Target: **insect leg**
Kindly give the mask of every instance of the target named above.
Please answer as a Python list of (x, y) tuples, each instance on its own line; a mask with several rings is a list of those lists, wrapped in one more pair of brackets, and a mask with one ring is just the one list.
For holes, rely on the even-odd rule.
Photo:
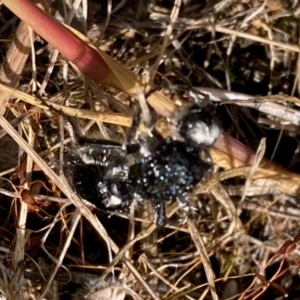
[(162, 227), (165, 226), (166, 222), (166, 212), (165, 205), (163, 201), (162, 201), (158, 203), (155, 203), (153, 208), (155, 213), (155, 220), (158, 227)]
[(126, 139), (128, 144), (131, 144), (134, 140), (136, 137), (141, 120), (141, 110), (142, 109), (138, 108), (137, 113), (136, 111), (133, 117), (132, 125), (127, 132)]

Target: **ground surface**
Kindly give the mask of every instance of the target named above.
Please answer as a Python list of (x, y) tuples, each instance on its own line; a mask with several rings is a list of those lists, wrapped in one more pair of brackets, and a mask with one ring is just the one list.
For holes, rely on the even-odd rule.
[[(300, 7), (298, 1), (271, 0), (267, 1), (176, 1), (158, 1), (127, 0), (119, 2), (82, 1), (89, 5), (86, 19), (81, 8), (77, 10), (71, 25), (83, 33), (98, 47), (129, 68), (145, 83), (152, 81), (151, 88), (161, 92), (175, 102), (192, 102), (206, 94), (223, 129), (223, 134), (212, 150), (216, 174), (209, 174), (194, 193), (198, 195), (192, 204), (197, 208), (196, 219), (185, 222), (185, 215), (174, 203), (169, 205), (171, 217), (166, 228), (158, 229), (153, 225), (151, 209), (146, 201), (119, 215), (94, 210), (110, 238), (122, 252), (111, 265), (115, 250), (107, 240), (103, 240), (86, 219), (75, 213), (74, 207), (39, 168), (36, 164), (31, 165), (13, 140), (0, 131), (0, 200), (1, 263), (0, 282), (3, 299), (35, 299), (46, 289), (45, 299), (82, 299), (91, 289), (108, 267), (114, 265), (114, 276), (110, 271), (98, 291), (89, 299), (213, 299), (300, 299), (299, 254), (298, 248), (300, 211), (299, 204), (300, 165), (299, 154), (299, 57), (299, 27)], [(38, 94), (45, 100), (78, 108), (124, 114), (129, 117), (133, 116), (134, 107), (132, 99), (118, 90), (93, 84), (88, 78), (84, 79), (70, 66), (67, 77), (64, 72), (64, 60), (58, 55), (51, 76), (47, 79), (53, 48), (38, 37), (34, 44), (34, 54), (29, 56), (23, 69), (18, 89), (30, 94)], [(39, 109), (11, 98), (5, 116), (39, 154), (59, 174), (59, 151), (64, 152), (60, 143), (64, 125), (56, 112)], [(0, 14), (1, 60), (5, 62), (11, 42), (20, 26), (18, 20), (2, 5)], [(91, 136), (124, 141), (126, 127), (83, 119), (79, 122), (80, 128), (88, 128)], [(54, 1), (48, 11), (60, 20), (70, 15), (67, 0), (63, 8), (61, 1)], [(21, 242), (26, 260), (14, 271), (18, 248)], [(22, 223), (26, 229), (26, 236), (21, 239), (19, 230)], [(165, 124), (164, 116), (155, 115), (159, 123)], [(158, 67), (154, 68), (158, 58)]]

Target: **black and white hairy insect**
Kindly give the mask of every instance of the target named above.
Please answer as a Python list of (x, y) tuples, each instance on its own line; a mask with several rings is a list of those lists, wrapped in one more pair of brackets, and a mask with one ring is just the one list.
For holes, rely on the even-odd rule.
[(72, 125), (70, 132), (72, 142), (70, 146), (66, 148), (64, 168), (65, 175), (71, 186), (82, 198), (103, 209), (114, 210), (126, 208), (131, 204), (134, 199), (139, 201), (148, 200), (152, 202), (156, 224), (161, 227), (166, 224), (165, 201), (177, 200), (189, 215), (189, 198), (194, 188), (201, 180), (206, 172), (211, 171), (212, 163), (208, 149), (215, 141), (220, 133), (220, 129), (212, 115), (196, 104), (187, 108), (180, 109), (175, 118), (169, 121), (172, 128), (172, 136), (165, 138), (148, 122), (148, 134), (138, 134), (138, 125), (145, 115), (149, 117), (149, 110), (142, 107), (142, 113), (138, 112), (134, 119), (132, 127), (128, 132), (126, 145), (109, 140), (92, 139), (78, 135)]

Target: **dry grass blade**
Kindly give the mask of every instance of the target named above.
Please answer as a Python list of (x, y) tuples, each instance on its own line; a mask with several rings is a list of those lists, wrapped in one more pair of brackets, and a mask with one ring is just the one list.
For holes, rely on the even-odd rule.
[(299, 52), (300, 50), (299, 46), (295, 45), (288, 44), (272, 40), (255, 35), (250, 34), (224, 27), (225, 26), (217, 25), (213, 26), (209, 25), (202, 25), (198, 26), (196, 23), (195, 25), (189, 26), (189, 29), (194, 29), (204, 27), (209, 30), (214, 30), (217, 32), (223, 33), (234, 36), (262, 43), (262, 44), (271, 45), (281, 48), (285, 50), (291, 50), (289, 51)]
[(170, 15), (170, 23), (168, 26), (164, 37), (162, 46), (158, 55), (155, 62), (151, 68), (149, 82), (147, 83), (150, 89), (153, 84), (153, 81), (156, 74), (161, 60), (169, 43), (170, 38), (179, 14), (179, 12), (181, 5), (182, 0), (175, 0), (174, 3), (171, 14)]
[(210, 263), (209, 258), (207, 254), (205, 245), (196, 227), (194, 222), (190, 219), (188, 222), (189, 229), (191, 234), (191, 238), (192, 238), (198, 251), (199, 251), (200, 257), (202, 261), (205, 271), (209, 285), (209, 287), (212, 297), (212, 299), (216, 300), (220, 299), (219, 298), (216, 291), (215, 280), (215, 275), (212, 269), (212, 267)]
[(41, 300), (47, 293), (50, 289), (54, 279), (57, 274), (58, 270), (62, 267), (63, 261), (69, 248), (74, 235), (75, 230), (76, 230), (81, 217), (80, 213), (75, 213), (72, 218), (71, 223), (71, 227), (69, 233), (69, 235), (65, 242), (58, 258), (55, 262), (56, 262), (54, 270), (53, 270), (51, 275), (47, 281), (47, 284), (43, 292), (40, 297)]
[(49, 110), (51, 106), (57, 110), (59, 110), (66, 115), (81, 118), (98, 121), (106, 123), (116, 124), (121, 126), (130, 127), (131, 123), (131, 118), (123, 114), (95, 112), (90, 110), (78, 109), (65, 106), (45, 101), (49, 106), (44, 105), (40, 100), (23, 92), (14, 89), (0, 83), (0, 90), (4, 92), (8, 93), (12, 96), (21, 100), (27, 103), (45, 110)]
[[(18, 27), (12, 44), (7, 52), (5, 61), (2, 64), (0, 70), (0, 82), (8, 85), (12, 87), (16, 87), (20, 79), (20, 75), (22, 72), (28, 57), (30, 53), (30, 47), (31, 43), (29, 33), (28, 25), (22, 21)], [(0, 105), (1, 109), (0, 111), (0, 115), (3, 115), (5, 111), (4, 109), (9, 101), (9, 96), (4, 93), (0, 93)]]
[(247, 189), (249, 188), (254, 177), (254, 175), (262, 160), (265, 154), (266, 147), (266, 143), (265, 139), (262, 139), (261, 141), (252, 165), (251, 170), (249, 174), (245, 183), (245, 185), (242, 197), (240, 201), (243, 202), (247, 193)]
[(212, 101), (219, 101), (224, 104), (232, 103), (256, 109), (264, 113), (269, 114), (296, 125), (300, 125), (300, 115), (299, 111), (288, 106), (284, 106), (279, 104), (280, 103), (292, 102), (299, 106), (299, 99), (295, 97), (286, 96), (280, 95), (275, 95), (263, 97), (253, 97), (253, 96), (241, 93), (231, 92), (224, 90), (212, 88), (196, 88), (196, 90), (207, 95)]

